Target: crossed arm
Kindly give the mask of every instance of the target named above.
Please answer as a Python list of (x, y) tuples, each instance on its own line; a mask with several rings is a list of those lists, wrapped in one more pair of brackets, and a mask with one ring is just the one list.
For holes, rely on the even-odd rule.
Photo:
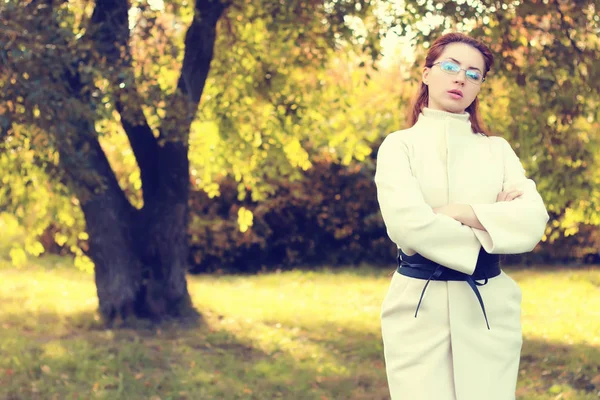
[(508, 143), (503, 138), (498, 145), (504, 146), (504, 173), (503, 192), (499, 193), (495, 204), (451, 204), (433, 209), (424, 200), (419, 183), (412, 174), (408, 154), (408, 148), (402, 137), (392, 133), (384, 141), (378, 151), (375, 179), (379, 204), (389, 237), (400, 247), (410, 248), (429, 259), (468, 274), (472, 274), (481, 247), (492, 254), (516, 254), (531, 251), (542, 237), (548, 217), (542, 200), (533, 181), (527, 178), (518, 158)]
[[(446, 215), (465, 225), (484, 231), (486, 231), (486, 229), (481, 223), (470, 204), (449, 204), (444, 206), (433, 208), (434, 213)], [(514, 189), (513, 190), (500, 192), (497, 197), (496, 202), (505, 201), (511, 201), (523, 195), (523, 191)]]
[(451, 204), (435, 209), (434, 212), (449, 216), (467, 226), (471, 228), (484, 249), (489, 253), (502, 254), (516, 254), (531, 251), (542, 238), (549, 218), (542, 199), (537, 191), (535, 182), (526, 177), (522, 164), (508, 142), (501, 138), (495, 138), (503, 148), (504, 158), (504, 173), (503, 192), (498, 194), (496, 203), (486, 204)]

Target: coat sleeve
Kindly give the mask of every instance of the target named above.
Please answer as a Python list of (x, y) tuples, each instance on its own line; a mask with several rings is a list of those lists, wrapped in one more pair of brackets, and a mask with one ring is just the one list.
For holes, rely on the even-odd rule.
[(485, 231), (473, 228), (474, 232), (487, 253), (502, 254), (517, 254), (531, 251), (539, 242), (543, 236), (549, 217), (542, 198), (538, 192), (534, 181), (526, 177), (525, 171), (518, 157), (508, 142), (503, 138), (497, 138), (502, 142), (504, 158), (504, 172), (503, 191), (518, 189), (523, 191), (523, 195), (516, 199), (506, 202), (498, 202), (491, 204), (481, 204), (471, 205), (474, 211), (485, 230)]
[(472, 229), (446, 215), (434, 213), (433, 209), (425, 201), (418, 182), (412, 173), (409, 160), (408, 148), (400, 133), (392, 133), (385, 138), (378, 151), (375, 178), (378, 201), (388, 235), (399, 248), (410, 248), (432, 261), (470, 275), (474, 271), (481, 246)]

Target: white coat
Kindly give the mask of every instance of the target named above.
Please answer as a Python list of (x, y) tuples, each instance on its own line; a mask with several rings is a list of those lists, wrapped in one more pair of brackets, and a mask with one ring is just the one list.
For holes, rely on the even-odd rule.
[[(470, 275), (474, 271), (478, 254), (482, 246), (489, 254), (515, 254), (531, 251), (542, 238), (548, 218), (547, 211), (533, 181), (527, 178), (519, 158), (504, 138), (473, 134), (468, 113), (454, 114), (425, 108), (414, 127), (388, 134), (378, 150), (375, 180), (379, 204), (389, 237), (407, 255), (418, 253), (435, 262)], [(520, 316), (521, 310), (521, 291), (516, 282), (503, 272), (483, 286), (478, 287), (484, 302), (490, 326), (488, 331), (478, 300), (466, 281), (431, 281), (427, 289), (415, 319), (415, 309), (426, 281), (401, 275), (395, 272), (381, 308), (382, 336), (389, 389), (393, 400), (514, 400), (522, 341)], [(452, 203), (470, 204), (486, 231), (468, 227), (448, 216), (434, 213), (433, 208)], [(525, 194), (510, 202), (496, 202), (498, 192), (515, 188), (521, 189)]]

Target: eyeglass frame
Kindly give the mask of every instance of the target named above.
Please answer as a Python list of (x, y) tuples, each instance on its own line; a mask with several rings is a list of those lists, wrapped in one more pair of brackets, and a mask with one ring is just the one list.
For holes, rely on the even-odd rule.
[(460, 66), (457, 62), (450, 60), (442, 60), (432, 64), (431, 67), (440, 64), (444, 62), (448, 62), (453, 64), (459, 67), (459, 68), (458, 72), (454, 73), (444, 70), (440, 68), (442, 71), (450, 75), (457, 75), (461, 72), (460, 71), (465, 71), (465, 77), (465, 78), (474, 83), (478, 85), (480, 85), (484, 82), (486, 78), (484, 74), (482, 72), (482, 77), (481, 81), (475, 81), (469, 78), (466, 74), (467, 70), (475, 70), (473, 69), (468, 69), (460, 68)]

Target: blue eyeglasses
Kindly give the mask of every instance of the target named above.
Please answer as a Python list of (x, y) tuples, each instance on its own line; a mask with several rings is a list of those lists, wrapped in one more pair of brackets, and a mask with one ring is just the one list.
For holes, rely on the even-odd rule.
[(461, 71), (465, 71), (465, 75), (467, 79), (477, 84), (481, 84), (485, 79), (482, 74), (482, 73), (477, 70), (471, 69), (465, 69), (461, 68), (458, 64), (452, 61), (448, 60), (437, 62), (431, 65), (434, 66), (439, 64), (441, 70), (452, 75), (457, 75)]

